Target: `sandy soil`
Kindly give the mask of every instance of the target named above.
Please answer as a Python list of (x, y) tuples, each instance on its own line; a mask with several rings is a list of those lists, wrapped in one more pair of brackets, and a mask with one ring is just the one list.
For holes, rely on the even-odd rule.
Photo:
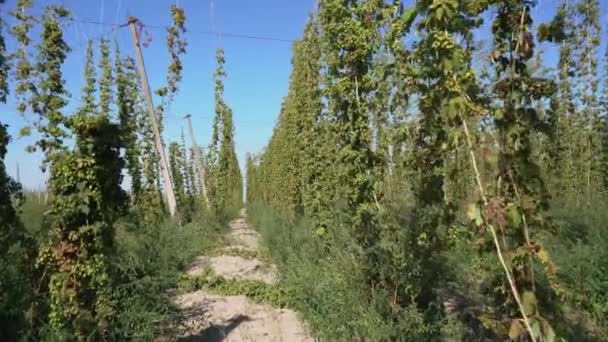
[(197, 258), (190, 267), (187, 272), (188, 275), (195, 276), (202, 274), (207, 267), (211, 268), (215, 274), (219, 275), (227, 279), (246, 279), (264, 282), (270, 284), (275, 283), (276, 279), (276, 266), (267, 264), (256, 259), (246, 259), (238, 256), (222, 255), (214, 257), (208, 257), (202, 256)]
[(314, 341), (309, 335), (294, 311), (286, 309), (277, 309), (267, 305), (260, 305), (254, 303), (244, 296), (222, 296), (214, 295), (201, 291), (197, 291), (179, 296), (175, 302), (184, 310), (185, 319), (184, 323), (185, 335), (178, 341), (225, 341), (229, 342), (246, 341), (283, 341), (287, 342)]

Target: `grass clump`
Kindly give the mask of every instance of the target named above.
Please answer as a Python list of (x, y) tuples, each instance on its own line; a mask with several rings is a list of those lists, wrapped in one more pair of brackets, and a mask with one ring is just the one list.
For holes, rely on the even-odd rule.
[(262, 304), (268, 304), (277, 307), (282, 308), (290, 306), (292, 297), (290, 291), (280, 286), (253, 280), (247, 280), (227, 279), (215, 274), (210, 268), (206, 268), (201, 275), (193, 276), (183, 275), (179, 281), (179, 289), (187, 291), (199, 290), (203, 289), (219, 295), (232, 296), (242, 295), (251, 298), (254, 302)]
[(556, 229), (553, 235), (548, 235), (544, 238), (556, 265), (558, 265), (557, 274), (559, 281), (560, 293), (568, 307), (562, 309), (564, 316), (575, 324), (561, 326), (565, 333), (576, 338), (587, 338), (592, 339), (596, 337), (600, 340), (608, 340), (608, 236), (606, 232), (606, 222), (608, 222), (608, 205), (599, 202), (587, 209), (564, 205), (560, 206), (550, 213)]
[(309, 323), (319, 339), (331, 341), (350, 341), (363, 339), (372, 341), (393, 340), (428, 340), (431, 336), (432, 328), (425, 316), (414, 304), (401, 307), (397, 307), (391, 304), (391, 294), (367, 286), (360, 262), (363, 252), (345, 229), (335, 229), (329, 234), (321, 237), (311, 229), (306, 221), (292, 223), (272, 211), (261, 206), (252, 205), (248, 207), (248, 215), (262, 236), (262, 242), (269, 251), (280, 272), (279, 285), (289, 289), (291, 306), (299, 312)]
[[(608, 219), (608, 207), (599, 201), (593, 208), (585, 209), (566, 203), (555, 203), (547, 214), (552, 229), (538, 235), (538, 242), (547, 249), (550, 260), (556, 267), (555, 273), (550, 277), (543, 275), (542, 269), (543, 265), (535, 264), (535, 285), (538, 293), (539, 305), (550, 321), (557, 335), (569, 341), (608, 341), (608, 238), (605, 234), (605, 223)], [(451, 290), (459, 292), (468, 302), (467, 309), (456, 313), (461, 318), (468, 314), (468, 319), (486, 327), (493, 332), (506, 333), (508, 327), (500, 317), (502, 291), (504, 290), (504, 280), (500, 275), (500, 265), (495, 255), (471, 247), (469, 238), (452, 238), (453, 245), (445, 253), (449, 272), (449, 285)], [(480, 329), (471, 332), (471, 323), (462, 327), (466, 337), (473, 338), (480, 335)], [(496, 308), (492, 313), (486, 308)], [(462, 234), (471, 234), (463, 229)], [(452, 233), (457, 233), (458, 229), (454, 229)]]
[(113, 324), (116, 339), (148, 340), (159, 335), (170, 335), (178, 317), (177, 310), (171, 300), (169, 290), (177, 286), (181, 274), (193, 258), (211, 249), (215, 242), (224, 234), (226, 225), (224, 220), (219, 219), (208, 213), (196, 215), (190, 223), (180, 226), (171, 221), (166, 221), (156, 226), (140, 226), (133, 220), (126, 219), (119, 222), (116, 229), (116, 252), (113, 261), (113, 269), (115, 270), (116, 284), (113, 294), (116, 311)]

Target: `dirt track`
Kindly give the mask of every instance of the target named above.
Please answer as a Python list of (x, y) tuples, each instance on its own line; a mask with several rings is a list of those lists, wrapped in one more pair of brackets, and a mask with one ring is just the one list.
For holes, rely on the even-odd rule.
[[(182, 336), (178, 341), (283, 341), (287, 342), (314, 341), (305, 325), (294, 311), (287, 309), (278, 309), (268, 305), (257, 304), (244, 296), (220, 296), (201, 290), (179, 295), (174, 301), (180, 307), (185, 318), (182, 324)], [(212, 257), (200, 256), (192, 264), (187, 273), (192, 276), (200, 275), (208, 266), (217, 274), (227, 279), (252, 280), (274, 284), (276, 279), (276, 267), (256, 259), (230, 255), (229, 249), (241, 249), (254, 255), (258, 247), (259, 234), (246, 222), (246, 212), (242, 210), (239, 218), (230, 222), (230, 231), (227, 237), (230, 242), (229, 247), (224, 247), (225, 255), (221, 250)]]

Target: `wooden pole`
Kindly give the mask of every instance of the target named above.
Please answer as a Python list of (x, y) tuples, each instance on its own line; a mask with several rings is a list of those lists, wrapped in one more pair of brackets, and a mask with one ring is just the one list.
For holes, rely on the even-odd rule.
[(160, 159), (161, 172), (163, 176), (164, 186), (164, 192), (171, 217), (174, 216), (176, 212), (176, 200), (167, 160), (159, 130), (159, 126), (158, 124), (148, 80), (138, 34), (137, 29), (135, 25), (138, 19), (130, 16), (129, 23), (134, 43), (135, 50), (138, 62), (138, 68), (145, 97), (155, 139), (155, 146)]
[(191, 140), (192, 145), (194, 150), (194, 157), (197, 169), (200, 179), (201, 187), (203, 196), (207, 210), (210, 206), (206, 185), (206, 172), (199, 155), (199, 148), (195, 138), (193, 127), (191, 121), (191, 115), (189, 114), (184, 117), (188, 122), (189, 132)]

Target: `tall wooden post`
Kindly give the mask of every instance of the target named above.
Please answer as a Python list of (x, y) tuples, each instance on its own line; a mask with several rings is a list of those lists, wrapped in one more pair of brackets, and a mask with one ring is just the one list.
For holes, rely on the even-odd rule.
[(138, 62), (138, 70), (140, 75), (142, 87), (146, 101), (155, 139), (155, 146), (160, 159), (161, 172), (163, 176), (164, 186), (164, 192), (171, 217), (174, 216), (176, 211), (176, 200), (174, 190), (167, 160), (160, 133), (151, 93), (147, 76), (139, 39), (139, 35), (135, 25), (138, 19), (130, 16), (129, 22), (134, 44), (136, 55)]
[(188, 122), (189, 132), (191, 140), (192, 145), (194, 150), (194, 157), (197, 169), (200, 179), (201, 186), (203, 197), (205, 202), (206, 208), (209, 208), (210, 206), (206, 185), (206, 172), (199, 155), (199, 148), (195, 138), (194, 132), (191, 121), (191, 115), (189, 114), (184, 117)]

